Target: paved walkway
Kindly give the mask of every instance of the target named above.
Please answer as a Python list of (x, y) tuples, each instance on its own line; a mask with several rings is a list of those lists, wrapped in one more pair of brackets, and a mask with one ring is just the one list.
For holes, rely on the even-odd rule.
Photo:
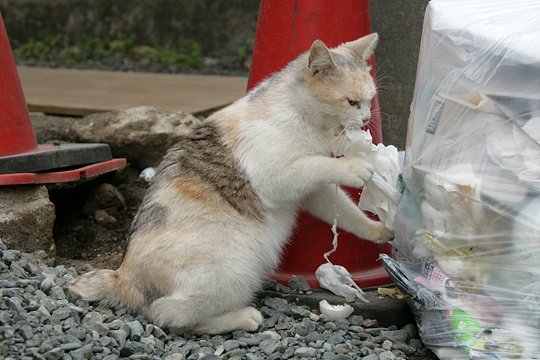
[(238, 77), (195, 75), (174, 75), (168, 74), (120, 72), (26, 67), (20, 66), (18, 70), (27, 103), (30, 111), (69, 115), (82, 115), (143, 105), (152, 106), (166, 110), (180, 110), (191, 113), (203, 113), (224, 106), (244, 95), (248, 78)]

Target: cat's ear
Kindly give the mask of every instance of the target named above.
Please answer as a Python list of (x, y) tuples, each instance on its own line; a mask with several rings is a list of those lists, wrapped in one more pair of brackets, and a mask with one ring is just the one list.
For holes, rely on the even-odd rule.
[(315, 40), (312, 45), (310, 51), (308, 63), (308, 67), (313, 75), (320, 74), (326, 74), (332, 70), (336, 66), (332, 58), (329, 50), (323, 42), (319, 40)]
[(376, 47), (378, 42), (378, 38), (379, 38), (377, 33), (373, 33), (363, 37), (357, 40), (353, 41), (343, 44), (344, 46), (348, 48), (359, 58), (362, 63), (366, 63), (367, 61), (372, 55)]

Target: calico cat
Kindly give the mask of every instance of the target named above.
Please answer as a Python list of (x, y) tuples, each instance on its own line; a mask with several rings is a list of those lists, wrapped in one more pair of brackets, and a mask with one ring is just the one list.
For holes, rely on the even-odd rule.
[(97, 270), (84, 274), (67, 287), (87, 301), (102, 301), (110, 305), (144, 313), (156, 325), (178, 331), (215, 334), (238, 330), (255, 331), (263, 321), (261, 313), (249, 305), (267, 275), (278, 265), (282, 251), (293, 229), (300, 207), (328, 222), (333, 222), (336, 202), (342, 228), (360, 237), (376, 242), (389, 241), (393, 235), (382, 223), (371, 220), (341, 190), (336, 195), (335, 184), (361, 188), (373, 173), (371, 165), (355, 158), (330, 158), (330, 145), (336, 134), (347, 128), (358, 128), (367, 124), (371, 116), (370, 102), (377, 91), (366, 62), (373, 52), (378, 40), (376, 33), (329, 50), (322, 41), (315, 41), (310, 49), (234, 103), (210, 116), (205, 122), (171, 148), (165, 156), (134, 220), (123, 261), (118, 270)]

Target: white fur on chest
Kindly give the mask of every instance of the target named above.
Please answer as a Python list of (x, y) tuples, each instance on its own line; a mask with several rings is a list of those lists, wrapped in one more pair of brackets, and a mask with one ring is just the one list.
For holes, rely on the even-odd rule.
[[(249, 126), (238, 126), (243, 140), (235, 154), (242, 168), (247, 174), (251, 184), (267, 208), (276, 210), (282, 207), (298, 206), (304, 196), (309, 194), (300, 192), (291, 198), (289, 191), (292, 187), (302, 189), (301, 178), (286, 178), (279, 175), (292, 166), (296, 160), (307, 156), (328, 154), (328, 138), (306, 125), (304, 117), (309, 115), (300, 113), (288, 104), (279, 106), (275, 106), (258, 114), (258, 118), (251, 119), (257, 125)], [(239, 114), (247, 114), (250, 110), (245, 99), (235, 105)], [(276, 99), (279, 104), (280, 99)]]

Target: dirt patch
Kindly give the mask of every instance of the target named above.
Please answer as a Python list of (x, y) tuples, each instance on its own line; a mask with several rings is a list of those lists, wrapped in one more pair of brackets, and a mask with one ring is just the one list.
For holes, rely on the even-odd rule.
[(171, 112), (148, 107), (138, 107), (105, 113), (94, 114), (81, 118), (60, 117), (32, 113), (32, 123), (39, 143), (104, 143), (109, 145), (114, 158), (126, 158), (129, 164), (126, 168), (119, 172), (103, 175), (90, 181), (74, 183), (47, 185), (50, 201), (55, 205), (56, 215), (53, 232), (53, 237), (56, 248), (56, 264), (73, 265), (79, 270), (88, 271), (89, 265), (100, 268), (116, 268), (121, 262), (132, 221), (148, 188), (148, 183), (138, 176), (143, 169), (150, 166), (157, 166), (169, 148), (205, 119), (181, 112)]
[(87, 182), (67, 185), (56, 185), (49, 187), (49, 196), (56, 208), (57, 219), (54, 226), (53, 233), (57, 254), (55, 263), (74, 266), (79, 270), (88, 270), (90, 264), (91, 267), (116, 269), (121, 262), (128, 234), (133, 219), (148, 187), (148, 183), (139, 177), (139, 170), (128, 166), (120, 172), (104, 175)]

